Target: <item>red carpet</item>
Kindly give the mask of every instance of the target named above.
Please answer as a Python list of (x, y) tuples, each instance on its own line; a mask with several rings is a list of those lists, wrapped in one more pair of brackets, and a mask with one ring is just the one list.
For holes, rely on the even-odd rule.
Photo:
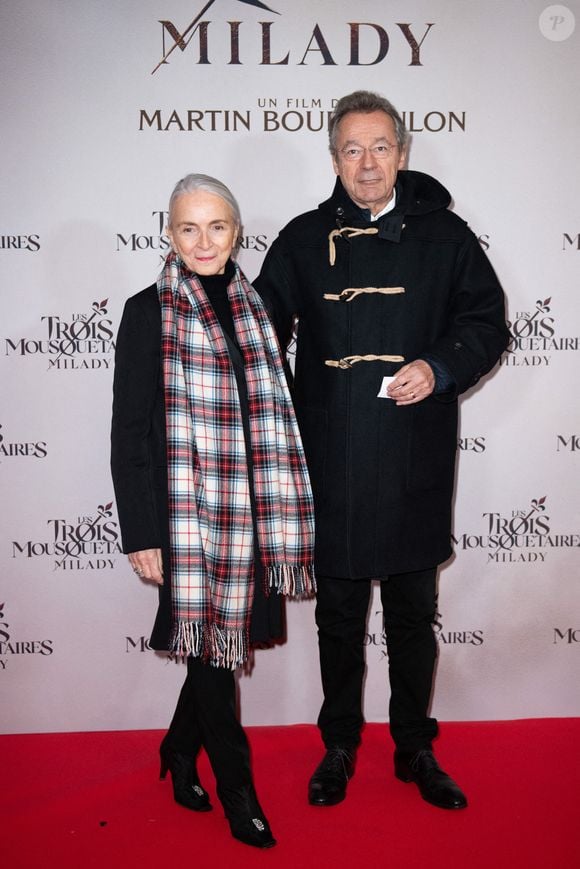
[(367, 725), (346, 802), (330, 809), (307, 806), (306, 783), (322, 752), (317, 731), (313, 726), (249, 728), (257, 789), (279, 845), (263, 852), (233, 841), (215, 794), (213, 780), (205, 757), (199, 762), (200, 776), (211, 795), (215, 811), (199, 815), (177, 806), (172, 800), (170, 783), (158, 781), (157, 750), (162, 734), (156, 731), (0, 736), (3, 776), (0, 804), (2, 865), (10, 869), (37, 867), (131, 869), (166, 865), (184, 867), (290, 867), (298, 869), (382, 866), (386, 869), (477, 869), (481, 867), (551, 869), (580, 866), (580, 815), (578, 794), (580, 783), (580, 719), (547, 719), (510, 722), (445, 724), (436, 747), (438, 759), (466, 790), (471, 806), (457, 813), (436, 809), (422, 801), (415, 786), (397, 781), (392, 774), (392, 746), (384, 725)]

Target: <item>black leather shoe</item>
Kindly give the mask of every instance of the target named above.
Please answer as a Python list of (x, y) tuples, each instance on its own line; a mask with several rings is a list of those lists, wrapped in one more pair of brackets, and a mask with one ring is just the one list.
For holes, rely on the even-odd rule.
[(209, 796), (200, 783), (196, 769), (195, 759), (179, 753), (168, 746), (164, 740), (160, 747), (160, 757), (161, 761), (160, 774), (160, 779), (164, 780), (169, 769), (172, 779), (174, 800), (180, 805), (193, 811), (202, 812), (210, 811), (212, 807), (209, 800)]
[(310, 780), (308, 790), (308, 800), (311, 805), (320, 806), (331, 806), (339, 803), (345, 798), (348, 781), (354, 775), (355, 755), (355, 749), (349, 749), (337, 747), (327, 750), (323, 759), (316, 769)]
[(395, 772), (396, 777), (405, 782), (415, 782), (424, 800), (440, 808), (453, 809), (459, 809), (467, 807), (467, 799), (459, 787), (439, 766), (431, 750), (421, 750), (413, 754), (409, 754), (396, 751), (394, 756)]
[(230, 825), (232, 836), (245, 844), (264, 849), (272, 847), (276, 844), (267, 820), (257, 798), (254, 787), (250, 784), (237, 788), (220, 786), (218, 783), (217, 792)]

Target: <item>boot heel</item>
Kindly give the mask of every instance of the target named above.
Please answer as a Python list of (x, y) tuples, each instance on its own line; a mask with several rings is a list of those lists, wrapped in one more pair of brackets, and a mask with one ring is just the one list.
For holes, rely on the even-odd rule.
[(207, 793), (201, 785), (198, 778), (194, 759), (167, 748), (163, 742), (160, 748), (160, 780), (164, 780), (169, 770), (172, 780), (174, 800), (179, 804), (194, 811), (203, 812), (209, 811), (212, 807)]

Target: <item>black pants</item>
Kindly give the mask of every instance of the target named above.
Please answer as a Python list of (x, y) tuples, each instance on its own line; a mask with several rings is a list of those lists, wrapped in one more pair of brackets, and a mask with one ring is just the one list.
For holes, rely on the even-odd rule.
[[(431, 747), (431, 740), (437, 735), (437, 721), (428, 715), (437, 648), (432, 626), (436, 609), (436, 568), (424, 571), (392, 575), (381, 580), (381, 597), (386, 635), (391, 693), (389, 708), (390, 730), (396, 746), (401, 751), (412, 752)], [(325, 746), (354, 747), (359, 744), (362, 725), (362, 689), (365, 670), (364, 639), (372, 581), (317, 577), (318, 586), (316, 612), (324, 700), (318, 721)]]
[(252, 782), (249, 746), (243, 729), (236, 714), (236, 685), (234, 671), (208, 665), (190, 656), (187, 660), (187, 674), (167, 736), (168, 744), (181, 754), (196, 757), (202, 746), (206, 750), (217, 782), (221, 787), (241, 787)]

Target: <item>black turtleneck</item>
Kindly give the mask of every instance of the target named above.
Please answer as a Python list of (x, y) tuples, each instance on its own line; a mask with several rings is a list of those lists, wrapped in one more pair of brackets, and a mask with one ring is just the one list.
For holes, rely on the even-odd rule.
[(235, 273), (235, 267), (232, 260), (228, 259), (223, 274), (207, 275), (207, 276), (196, 274), (212, 306), (216, 316), (223, 330), (232, 341), (237, 344), (233, 319), (227, 292), (227, 288)]

